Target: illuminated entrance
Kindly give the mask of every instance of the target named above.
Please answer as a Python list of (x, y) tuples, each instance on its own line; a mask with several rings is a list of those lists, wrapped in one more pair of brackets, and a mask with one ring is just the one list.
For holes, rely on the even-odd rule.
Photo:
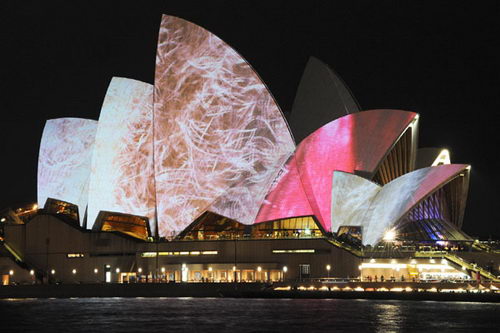
[(105, 265), (104, 272), (105, 270), (105, 281), (106, 283), (110, 283), (111, 281), (111, 266), (109, 265)]

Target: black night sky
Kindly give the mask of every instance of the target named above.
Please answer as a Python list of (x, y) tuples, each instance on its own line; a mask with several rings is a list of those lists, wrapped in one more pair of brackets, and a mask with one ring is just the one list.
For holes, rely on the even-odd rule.
[(130, 5), (120, 2), (98, 3), (66, 1), (1, 2), (0, 7), (0, 48), (1, 52), (0, 79), (0, 149), (2, 166), (0, 200), (0, 209), (17, 204), (36, 201), (36, 179), (39, 142), (46, 119), (64, 117), (98, 118), (105, 92), (112, 76), (120, 76), (153, 83), (156, 45), (161, 14), (169, 14), (189, 20), (211, 31), (232, 46), (249, 61), (267, 84), (285, 113), (289, 114), (301, 75), (309, 56), (313, 55), (327, 63), (341, 76), (353, 92), (363, 109), (390, 108), (420, 112), (419, 147), (444, 147), (451, 150), (452, 162), (472, 164), (471, 184), (464, 226), (465, 231), (474, 236), (500, 238), (498, 206), (499, 173), (497, 132), (499, 128), (500, 88), (499, 51), (500, 11), (494, 1), (471, 1), (464, 3), (457, 1), (303, 1), (303, 5), (292, 6), (289, 1), (184, 1), (137, 1)]

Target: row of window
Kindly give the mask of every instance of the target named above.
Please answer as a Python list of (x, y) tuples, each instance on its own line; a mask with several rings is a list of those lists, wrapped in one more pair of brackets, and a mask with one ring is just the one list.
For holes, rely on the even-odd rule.
[(280, 254), (287, 253), (315, 253), (315, 249), (276, 249), (271, 251), (273, 252), (272, 253)]
[(165, 256), (188, 256), (209, 255), (217, 255), (219, 251), (173, 251), (169, 252), (143, 252), (140, 257), (148, 257)]
[[(157, 252), (145, 252), (141, 253), (141, 257), (149, 258), (159, 256), (188, 256), (211, 255), (218, 255), (218, 251), (212, 250), (206, 251), (179, 251)], [(303, 253), (316, 253), (316, 249), (273, 249), (272, 253), (276, 254)], [(84, 253), (68, 253), (66, 258), (84, 258)]]

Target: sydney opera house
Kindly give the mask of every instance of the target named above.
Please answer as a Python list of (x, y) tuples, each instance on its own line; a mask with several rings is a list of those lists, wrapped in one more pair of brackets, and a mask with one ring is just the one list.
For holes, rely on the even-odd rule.
[[(65, 118), (47, 120), (40, 143), (38, 170), (38, 202), (25, 207), (11, 207), (0, 212), (1, 226), (0, 268), (3, 281), (126, 282), (142, 281), (215, 282), (243, 282), (334, 277), (362, 277), (368, 275), (405, 276), (409, 279), (441, 278), (464, 279), (472, 277), (478, 261), (474, 264), (466, 257), (479, 251), (474, 240), (461, 230), (468, 189), (470, 166), (466, 164), (451, 164), (448, 149), (418, 148), (419, 115), (414, 112), (390, 109), (362, 110), (350, 91), (337, 74), (319, 60), (311, 57), (304, 71), (288, 122), (268, 89), (254, 70), (238, 53), (213, 34), (194, 24), (172, 16), (163, 16), (158, 39), (154, 85), (126, 78), (115, 77), (111, 79), (98, 120)], [(460, 258), (452, 253), (463, 250)]]

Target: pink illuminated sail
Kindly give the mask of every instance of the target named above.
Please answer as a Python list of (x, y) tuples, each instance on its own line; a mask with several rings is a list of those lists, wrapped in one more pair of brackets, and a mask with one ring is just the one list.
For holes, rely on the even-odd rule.
[[(347, 115), (329, 123), (322, 127), (302, 141), (292, 159), (288, 162), (287, 169), (292, 170), (296, 167), (301, 182), (294, 182), (301, 185), (291, 189), (291, 184), (287, 184), (284, 176), (268, 195), (258, 214), (256, 222), (260, 222), (274, 219), (290, 217), (288, 210), (289, 205), (295, 207), (294, 211), (296, 216), (305, 215), (311, 210), (326, 230), (330, 231), (331, 225), (331, 204), (332, 176), (334, 171), (340, 171), (359, 174), (368, 179), (372, 177), (380, 163), (401, 135), (416, 117), (416, 113), (396, 110), (372, 110)], [(288, 193), (305, 193), (295, 197), (286, 194)], [(297, 198), (307, 198), (301, 200), (301, 204), (296, 203)]]

